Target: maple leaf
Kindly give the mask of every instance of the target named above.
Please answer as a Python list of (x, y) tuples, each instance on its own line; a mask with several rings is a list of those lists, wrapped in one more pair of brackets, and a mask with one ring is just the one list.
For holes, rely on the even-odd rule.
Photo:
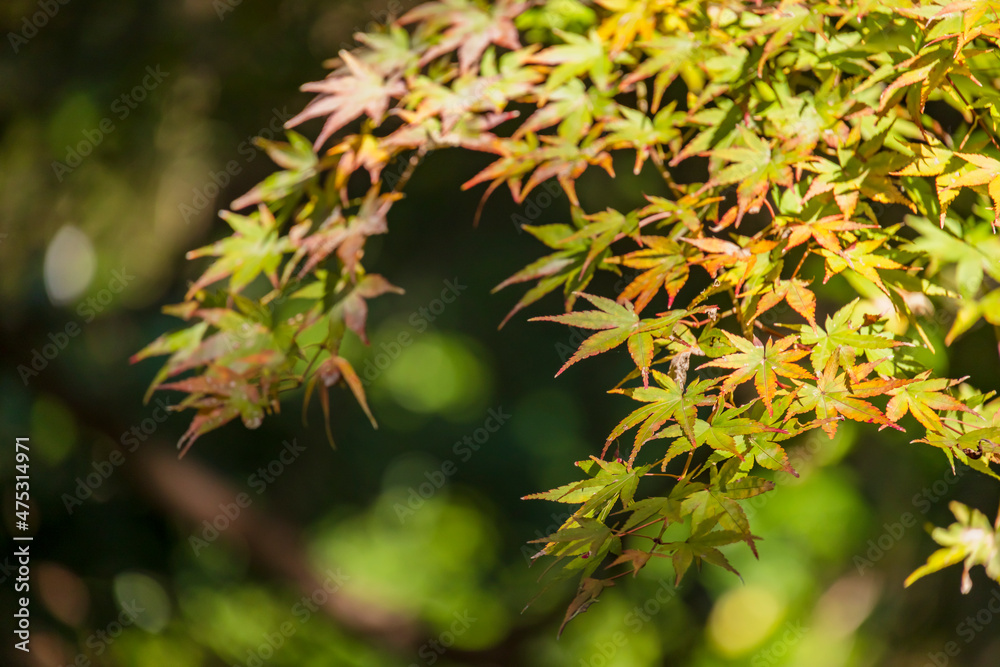
[(955, 189), (963, 187), (973, 187), (986, 185), (988, 193), (993, 203), (995, 216), (992, 225), (995, 234), (997, 224), (1000, 220), (1000, 161), (984, 155), (960, 153), (954, 153), (959, 157), (976, 166), (975, 170), (963, 173), (949, 183), (949, 189)]
[[(434, 34), (435, 40), (420, 59), (420, 66), (425, 65), (445, 54), (457, 50), (460, 70), (463, 74), (469, 72), (491, 43), (512, 50), (520, 48), (518, 32), (513, 20), (526, 9), (525, 3), (512, 0), (501, 0), (493, 4), (488, 11), (473, 3), (465, 0), (442, 0), (425, 4), (410, 11), (399, 20), (400, 25), (421, 22), (423, 30), (430, 34)], [(442, 31), (441, 26), (449, 26)]]
[(297, 250), (294, 260), (296, 262), (303, 257), (307, 258), (299, 272), (300, 278), (311, 272), (335, 251), (349, 273), (353, 274), (362, 254), (363, 247), (368, 237), (386, 233), (388, 229), (386, 216), (393, 203), (403, 196), (399, 193), (379, 193), (377, 185), (370, 189), (365, 199), (356, 214), (346, 218), (339, 207), (333, 211), (314, 233), (294, 239), (293, 243)]
[(288, 131), (289, 143), (271, 141), (260, 138), (255, 139), (256, 145), (264, 149), (272, 160), (285, 170), (272, 174), (245, 194), (231, 203), (231, 208), (235, 211), (255, 204), (282, 200), (316, 175), (319, 164), (319, 160), (307, 139), (295, 132)]
[(630, 429), (642, 424), (636, 433), (635, 443), (629, 461), (633, 462), (643, 444), (654, 437), (661, 426), (669, 419), (674, 419), (680, 426), (693, 447), (697, 447), (694, 429), (698, 406), (709, 405), (714, 402), (712, 398), (706, 397), (705, 392), (714, 384), (716, 380), (700, 380), (690, 383), (685, 389), (669, 376), (655, 369), (651, 371), (654, 379), (661, 387), (648, 387), (610, 390), (611, 392), (625, 395), (649, 404), (636, 410), (620, 422), (606, 439), (606, 447), (615, 439)]
[(639, 481), (652, 466), (641, 466), (633, 469), (619, 461), (604, 461), (592, 456), (590, 460), (577, 462), (576, 465), (585, 471), (590, 477), (582, 481), (561, 486), (546, 492), (525, 496), (521, 499), (537, 499), (582, 505), (575, 513), (580, 516), (591, 516), (606, 517), (619, 499), (624, 510), (633, 505), (635, 492)]
[(669, 296), (668, 307), (672, 307), (675, 298), (688, 279), (689, 272), (687, 262), (681, 247), (675, 240), (661, 236), (646, 236), (639, 239), (646, 248), (628, 253), (620, 258), (621, 263), (628, 268), (646, 270), (638, 276), (620, 293), (619, 300), (632, 300), (636, 313), (641, 312), (662, 287)]
[(343, 299), (333, 307), (332, 315), (342, 314), (343, 320), (347, 328), (354, 332), (364, 343), (368, 344), (365, 328), (368, 310), (366, 300), (388, 293), (402, 294), (404, 290), (393, 285), (383, 277), (377, 274), (368, 274), (355, 284)]
[(927, 562), (909, 575), (903, 585), (907, 587), (922, 577), (964, 560), (964, 568), (961, 581), (961, 590), (964, 595), (971, 590), (973, 584), (969, 570), (976, 565), (983, 565), (989, 578), (996, 580), (1000, 577), (1000, 540), (997, 533), (1000, 522), (991, 523), (983, 513), (953, 500), (948, 506), (958, 520), (947, 528), (935, 528), (932, 532), (933, 539), (944, 548), (937, 550), (928, 558)]
[(745, 34), (744, 40), (753, 44), (761, 35), (770, 35), (761, 53), (757, 69), (757, 76), (762, 77), (767, 58), (792, 41), (792, 39), (806, 32), (814, 33), (819, 37), (826, 38), (823, 11), (816, 8), (803, 6), (795, 1), (781, 4), (782, 11), (769, 12), (764, 15), (762, 23)]
[[(555, 176), (573, 206), (579, 207), (580, 203), (575, 188), (575, 181), (591, 166), (601, 166), (609, 176), (615, 176), (611, 155), (603, 149), (603, 143), (591, 139), (593, 132), (581, 142), (579, 137), (570, 137), (543, 135), (530, 142), (504, 142), (497, 147), (500, 158), (460, 186), (464, 191), (487, 181), (492, 181), (488, 192), (492, 192), (500, 183), (507, 183), (516, 202), (521, 204), (533, 188)], [(522, 186), (523, 176), (531, 172), (528, 182)]]
[(891, 173), (900, 169), (911, 159), (907, 156), (883, 149), (883, 145), (890, 133), (890, 129), (886, 128), (859, 146), (856, 151), (842, 150), (837, 151), (837, 162), (817, 156), (801, 164), (804, 168), (817, 174), (803, 199), (804, 203), (823, 193), (831, 193), (845, 220), (851, 220), (862, 197), (884, 204), (900, 204), (915, 212), (916, 208), (912, 201), (901, 193), (890, 177)]
[(777, 246), (779, 242), (772, 240), (758, 240), (747, 237), (734, 237), (747, 245), (742, 247), (730, 241), (714, 237), (698, 238), (690, 238), (682, 237), (678, 240), (691, 244), (706, 253), (701, 258), (693, 258), (690, 263), (699, 264), (705, 268), (714, 279), (720, 268), (741, 265), (745, 267), (742, 276), (737, 279), (736, 287), (737, 292), (756, 266), (759, 256), (764, 256)]
[(653, 96), (651, 109), (658, 109), (664, 93), (677, 76), (681, 76), (690, 89), (695, 90), (703, 84), (703, 76), (700, 70), (701, 63), (709, 57), (718, 55), (716, 49), (707, 46), (693, 34), (679, 34), (675, 35), (659, 35), (653, 40), (648, 40), (642, 45), (647, 57), (620, 82), (623, 92), (628, 91), (639, 81), (655, 75)]
[(298, 114), (285, 123), (285, 127), (290, 128), (316, 117), (328, 117), (314, 144), (315, 149), (319, 149), (330, 136), (364, 113), (377, 124), (381, 123), (392, 98), (402, 96), (407, 88), (401, 80), (395, 79), (387, 81), (370, 66), (358, 60), (349, 51), (341, 50), (340, 55), (347, 68), (347, 72), (333, 75), (322, 81), (305, 84), (301, 89), (307, 92), (315, 92), (320, 94)]
[[(738, 407), (729, 408), (718, 413), (710, 421), (696, 420), (693, 430), (696, 445), (706, 444), (711, 448), (743, 460), (744, 456), (740, 448), (745, 436), (767, 432), (772, 433), (786, 434), (786, 430), (765, 425), (756, 420), (739, 416), (754, 404), (750, 402)], [(681, 437), (670, 446), (667, 455), (667, 461), (680, 454), (691, 450), (687, 438)], [(657, 433), (655, 438), (676, 437), (684, 435), (680, 426), (675, 424)]]
[(787, 349), (797, 342), (799, 336), (788, 336), (777, 341), (769, 339), (766, 344), (757, 344), (723, 330), (722, 332), (739, 351), (703, 364), (698, 368), (713, 367), (734, 369), (733, 373), (726, 377), (721, 387), (723, 392), (730, 392), (744, 382), (753, 379), (755, 386), (767, 409), (768, 414), (772, 414), (772, 403), (778, 388), (778, 376), (790, 378), (812, 378), (813, 376), (794, 362), (809, 354), (809, 349)]
[(698, 537), (692, 536), (683, 542), (669, 542), (657, 549), (674, 552), (671, 557), (676, 574), (675, 585), (679, 585), (684, 575), (696, 559), (699, 563), (704, 561), (725, 569), (739, 576), (738, 571), (731, 565), (726, 557), (717, 547), (738, 542), (742, 539), (739, 533), (731, 531), (713, 531)]
[(219, 257), (190, 287), (185, 297), (188, 301), (201, 289), (230, 275), (229, 290), (234, 293), (238, 292), (263, 272), (270, 280), (273, 285), (277, 285), (277, 269), (285, 253), (290, 251), (292, 246), (288, 238), (279, 236), (276, 222), (268, 207), (261, 203), (256, 214), (247, 216), (225, 211), (220, 214), (234, 231), (234, 235), (212, 244), (187, 253), (187, 258), (192, 259), (205, 256)]
[(247, 428), (257, 428), (262, 421), (264, 409), (261, 404), (261, 391), (247, 379), (251, 373), (240, 374), (225, 366), (211, 364), (203, 375), (161, 385), (160, 389), (182, 391), (191, 394), (178, 405), (177, 409), (192, 407), (198, 408), (198, 413), (178, 443), (180, 456), (184, 456), (200, 435), (217, 428), (240, 415)]
[(740, 462), (736, 459), (730, 459), (718, 473), (712, 468), (713, 484), (703, 490), (694, 492), (682, 502), (682, 511), (691, 515), (692, 529), (692, 537), (697, 537), (716, 534), (710, 531), (717, 525), (722, 528), (723, 532), (747, 543), (755, 555), (758, 555), (747, 517), (738, 500), (746, 499), (774, 489), (774, 482), (747, 476), (735, 482), (732, 478)]
[(917, 376), (916, 381), (889, 392), (892, 396), (886, 408), (886, 417), (895, 423), (909, 411), (917, 420), (929, 430), (943, 432), (944, 426), (937, 411), (960, 411), (976, 414), (964, 404), (951, 396), (942, 392), (946, 389), (961, 383), (965, 378), (951, 380), (947, 378), (930, 378), (931, 371), (927, 370)]
[[(855, 396), (848, 388), (844, 373), (837, 374), (837, 364), (832, 358), (827, 364), (824, 370), (816, 379), (816, 385), (805, 383), (799, 385), (795, 402), (789, 410), (792, 415), (814, 410), (818, 419), (825, 420), (839, 416), (856, 421), (867, 423), (875, 423), (902, 431), (903, 429), (888, 419), (877, 407)], [(835, 436), (838, 421), (834, 419), (825, 423), (821, 426), (831, 439)]]
[[(521, 225), (523, 229), (557, 251), (534, 262), (505, 280), (492, 289), (494, 293), (510, 285), (534, 280), (538, 283), (524, 295), (504, 318), (498, 327), (502, 328), (513, 315), (563, 285), (567, 311), (573, 307), (577, 294), (585, 288), (592, 278), (597, 267), (606, 257), (599, 257), (588, 263), (589, 246), (583, 239), (574, 236), (577, 230), (565, 223), (539, 226)], [(611, 251), (604, 251), (607, 256)]]
[(826, 274), (824, 278), (824, 284), (833, 276), (847, 268), (851, 269), (872, 282), (888, 295), (888, 290), (883, 283), (876, 269), (903, 269), (907, 268), (888, 257), (874, 253), (889, 239), (883, 237), (863, 241), (857, 240), (839, 253), (834, 253), (822, 248), (819, 252), (826, 259)]
[(613, 57), (606, 51), (604, 41), (596, 31), (591, 31), (587, 36), (579, 35), (557, 29), (555, 33), (567, 43), (549, 47), (532, 56), (530, 61), (537, 64), (556, 66), (549, 75), (546, 86), (550, 92), (572, 79), (588, 75), (599, 90), (608, 90), (613, 75)]
[(825, 367), (829, 359), (843, 357), (849, 365), (853, 365), (855, 356), (859, 349), (871, 354), (877, 350), (886, 350), (905, 345), (906, 343), (893, 340), (889, 335), (860, 334), (857, 327), (851, 327), (851, 316), (860, 299), (856, 299), (827, 318), (823, 327), (815, 326), (810, 327), (794, 325), (786, 326), (800, 332), (800, 342), (812, 349), (810, 360), (814, 370), (818, 372)]
[(663, 145), (669, 144), (681, 134), (677, 126), (684, 117), (685, 113), (673, 111), (677, 103), (671, 102), (668, 106), (662, 109), (651, 119), (642, 111), (618, 105), (617, 110), (621, 117), (608, 120), (607, 127), (609, 131), (605, 138), (610, 150), (627, 149), (636, 151), (636, 159), (632, 173), (639, 175), (646, 159), (659, 160), (657, 150)]
[(739, 126), (739, 132), (743, 145), (717, 149), (711, 152), (712, 156), (732, 164), (714, 172), (707, 185), (726, 185), (738, 183), (737, 190), (737, 208), (731, 210), (720, 223), (720, 227), (727, 226), (732, 219), (737, 227), (747, 212), (756, 213), (763, 204), (772, 184), (777, 184), (789, 187), (793, 184), (793, 172), (787, 161), (791, 158), (780, 149), (773, 149), (771, 144), (744, 126)]
[[(685, 310), (678, 310), (654, 319), (641, 321), (628, 301), (624, 306), (604, 297), (578, 293), (599, 310), (572, 312), (560, 315), (531, 318), (531, 321), (550, 321), (598, 331), (583, 342), (571, 358), (561, 367), (556, 376), (578, 361), (612, 349), (625, 342), (630, 340), (630, 351), (646, 377), (652, 353), (652, 334), (667, 337), (675, 324), (690, 313)], [(633, 344), (630, 339), (639, 336), (639, 341)]]
[(815, 327), (815, 313), (816, 301), (815, 296), (808, 288), (809, 282), (795, 279), (791, 280), (782, 280), (778, 279), (760, 299), (752, 319), (756, 319), (763, 313), (776, 305), (783, 300)]
[(560, 637), (567, 623), (578, 615), (584, 612), (595, 602), (602, 591), (607, 587), (616, 585), (612, 579), (601, 580), (588, 577), (584, 577), (581, 581), (577, 594), (567, 609), (566, 613), (557, 633), (557, 638)]
[(811, 238), (815, 240), (818, 245), (834, 254), (838, 254), (843, 250), (837, 232), (853, 231), (877, 228), (879, 226), (848, 221), (844, 220), (842, 215), (832, 215), (811, 221), (795, 221), (785, 224), (784, 228), (788, 230), (788, 243), (785, 249), (787, 251), (800, 245)]

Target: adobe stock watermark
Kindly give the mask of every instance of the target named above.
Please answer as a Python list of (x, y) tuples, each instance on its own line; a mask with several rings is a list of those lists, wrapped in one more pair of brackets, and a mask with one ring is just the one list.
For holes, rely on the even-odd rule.
[[(196, 557), (212, 543), (238, 519), (244, 510), (252, 505), (255, 497), (246, 492), (240, 492), (231, 502), (219, 504), (219, 512), (211, 519), (203, 520), (200, 535), (190, 535), (188, 541)], [(259, 496), (285, 472), (287, 468), (299, 458), (306, 448), (297, 444), (297, 439), (292, 438), (291, 442), (286, 440), (280, 453), (265, 466), (259, 468), (247, 478), (247, 485)]]
[(324, 580), (311, 594), (302, 596), (290, 610), (295, 622), (290, 620), (282, 622), (275, 631), (262, 633), (260, 643), (255, 647), (246, 649), (246, 656), (242, 662), (236, 663), (232, 667), (264, 667), (274, 656), (297, 632), (299, 628), (324, 606), (332, 595), (336, 594), (351, 577), (342, 573), (339, 568), (335, 572), (328, 569)]
[[(864, 555), (855, 555), (854, 562), (859, 574), (863, 574), (870, 569), (898, 544), (907, 530), (918, 523), (917, 516), (908, 511), (901, 514), (897, 521), (883, 524), (884, 532), (876, 538), (869, 539), (867, 543), (868, 549)], [(964, 468), (957, 468), (953, 474), (949, 469), (943, 477), (913, 496), (911, 502), (921, 515), (926, 515), (934, 505), (947, 497), (951, 489), (965, 473)]]
[[(985, 606), (978, 610), (975, 616), (970, 615), (956, 625), (955, 634), (964, 640), (965, 645), (970, 644), (979, 634), (987, 629), (1000, 612), (1000, 589), (993, 588), (989, 600)], [(950, 664), (952, 659), (961, 653), (963, 646), (955, 641), (947, 641), (940, 651), (927, 653), (928, 661), (922, 667), (945, 667)]]
[[(49, 333), (47, 337), (49, 342), (45, 343), (39, 348), (32, 348), (29, 363), (17, 365), (17, 371), (24, 385), (28, 386), (30, 380), (40, 375), (57, 356), (68, 347), (70, 341), (82, 333), (81, 323), (71, 319), (59, 330)], [(135, 275), (129, 274), (125, 266), (121, 269), (112, 271), (111, 278), (105, 287), (78, 304), (76, 311), (83, 325), (89, 324), (112, 303), (117, 295), (121, 294), (134, 279)]]
[[(415, 487), (409, 487), (405, 504), (398, 502), (394, 503), (393, 508), (400, 522), (403, 523), (423, 507), (425, 503), (447, 484), (448, 479), (458, 471), (458, 464), (452, 459), (447, 459), (437, 469), (424, 472), (426, 481)], [(488, 410), (488, 415), (481, 426), (454, 443), (452, 451), (461, 463), (465, 463), (511, 418), (510, 414), (504, 413), (502, 406)]]
[(203, 185), (192, 188), (192, 197), (188, 203), (183, 202), (178, 205), (178, 209), (186, 224), (190, 224), (193, 218), (212, 205), (221, 191), (231, 183), (233, 178), (242, 173), (246, 165), (254, 161), (263, 149), (254, 143), (255, 136), (269, 141), (282, 135), (284, 123), (293, 116), (287, 112), (287, 106), (279, 110), (275, 107), (270, 121), (254, 135), (244, 138), (237, 147), (236, 152), (243, 160), (231, 159), (218, 171), (210, 170)]
[(434, 665), (447, 651), (479, 618), (472, 616), (468, 609), (461, 613), (452, 612), (454, 619), (451, 623), (448, 630), (442, 631), (436, 638), (432, 639), (420, 646), (417, 653), (423, 662), (417, 663), (411, 663), (408, 667), (417, 667)]
[(751, 660), (751, 667), (771, 667), (776, 664), (785, 664), (785, 658), (789, 653), (801, 640), (807, 629), (802, 627), (801, 621), (788, 621), (784, 627), (784, 631), (780, 637), (763, 649), (755, 653)]
[(106, 653), (110, 647), (122, 634), (128, 627), (135, 625), (137, 621), (146, 610), (138, 605), (137, 601), (133, 600), (122, 604), (122, 610), (116, 619), (111, 621), (104, 629), (95, 631), (83, 642), (89, 653), (80, 653), (65, 667), (90, 667), (94, 664), (102, 664), (101, 662), (93, 663), (91, 657), (100, 657)]
[(398, 332), (394, 340), (380, 343), (373, 356), (367, 358), (359, 374), (363, 385), (367, 388), (374, 381), (402, 354), (403, 350), (413, 344), (416, 335), (424, 333), (430, 326), (468, 287), (460, 282), (458, 276), (451, 280), (446, 279), (439, 296), (410, 314), (408, 320), (409, 328), (405, 328)]
[[(653, 595), (646, 599), (643, 603), (635, 605), (624, 617), (624, 623), (627, 629), (631, 631), (632, 636), (639, 633), (645, 625), (651, 622), (678, 594), (679, 588), (670, 585), (665, 579), (661, 579)], [(611, 663), (620, 650), (624, 648), (631, 641), (631, 637), (622, 630), (617, 630), (611, 634), (607, 640), (600, 641), (596, 646), (596, 651), (587, 658), (580, 658), (578, 667), (605, 667)]]
[(63, 6), (67, 5), (72, 0), (39, 0), (36, 4), (39, 10), (23, 17), (20, 28), (18, 32), (7, 32), (8, 40), (15, 55), (32, 39), (56, 16)]
[(149, 416), (127, 430), (119, 437), (124, 452), (115, 448), (105, 460), (91, 462), (93, 471), (82, 477), (75, 477), (76, 485), (72, 494), (64, 493), (61, 498), (68, 514), (72, 515), (76, 508), (83, 505), (112, 475), (125, 461), (125, 454), (134, 453), (138, 447), (157, 431), (160, 425), (169, 419), (171, 405), (162, 399), (156, 399), (154, 408)]
[(161, 71), (161, 67), (158, 63), (155, 67), (147, 66), (145, 70), (146, 74), (137, 85), (114, 100), (110, 106), (111, 116), (104, 117), (95, 128), (87, 129), (82, 132), (82, 140), (75, 144), (66, 146), (65, 161), (52, 161), (52, 167), (57, 180), (60, 184), (66, 176), (71, 173), (112, 133), (117, 129), (114, 119), (123, 122), (171, 73)]

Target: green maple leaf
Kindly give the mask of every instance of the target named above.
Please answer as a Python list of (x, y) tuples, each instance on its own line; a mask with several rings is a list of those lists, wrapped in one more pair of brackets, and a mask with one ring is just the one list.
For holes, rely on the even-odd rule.
[(648, 386), (647, 376), (653, 348), (653, 335), (668, 336), (674, 325), (691, 312), (684, 310), (671, 311), (655, 319), (640, 320), (630, 302), (626, 301), (624, 306), (604, 297), (580, 293), (578, 294), (596, 306), (598, 310), (572, 312), (560, 315), (537, 317), (530, 321), (550, 321), (598, 331), (584, 341), (573, 355), (556, 373), (556, 377), (579, 360), (610, 350), (627, 341), (634, 360), (643, 373), (644, 384)]
[(946, 389), (960, 383), (962, 379), (954, 380), (946, 378), (929, 378), (931, 371), (927, 370), (918, 376), (916, 381), (889, 392), (892, 396), (886, 408), (886, 417), (894, 422), (902, 418), (908, 411), (923, 425), (929, 430), (941, 432), (945, 427), (936, 411), (962, 411), (975, 414), (972, 410), (950, 395), (941, 392)]
[(229, 290), (234, 293), (239, 292), (262, 272), (270, 279), (273, 285), (277, 284), (277, 271), (284, 254), (292, 250), (291, 241), (286, 237), (280, 237), (275, 219), (267, 207), (261, 204), (258, 211), (250, 217), (223, 211), (222, 216), (233, 229), (235, 234), (213, 244), (189, 252), (186, 258), (191, 259), (206, 256), (219, 257), (189, 289), (185, 298), (189, 300), (201, 289), (228, 276), (230, 277)]
[(717, 547), (739, 542), (742, 538), (738, 532), (721, 530), (712, 532), (699, 536), (693, 536), (682, 542), (669, 542), (656, 550), (673, 552), (671, 557), (676, 574), (675, 585), (679, 585), (683, 577), (694, 561), (700, 562), (704, 561), (725, 569), (739, 576), (739, 572), (731, 565), (726, 557)]
[(546, 492), (525, 496), (521, 499), (539, 499), (572, 504), (583, 503), (576, 513), (581, 516), (596, 516), (602, 519), (607, 516), (617, 500), (621, 500), (622, 507), (626, 509), (632, 505), (639, 480), (651, 467), (647, 465), (633, 469), (618, 461), (607, 462), (593, 457), (589, 460), (577, 462), (577, 465), (591, 476), (582, 481), (561, 486)]
[(847, 385), (845, 373), (837, 374), (837, 363), (831, 359), (822, 373), (816, 379), (816, 385), (805, 383), (799, 385), (795, 403), (789, 408), (792, 415), (814, 410), (817, 418), (821, 420), (832, 419), (821, 426), (832, 439), (836, 433), (838, 416), (856, 421), (867, 423), (875, 423), (902, 431), (904, 430), (891, 421), (875, 406), (855, 396)]
[(548, 90), (553, 90), (572, 79), (587, 75), (600, 90), (607, 90), (614, 75), (613, 61), (606, 49), (604, 41), (593, 29), (587, 37), (559, 30), (555, 33), (567, 43), (553, 46), (540, 51), (531, 58), (530, 62), (546, 65), (555, 65), (546, 83)]
[(501, 328), (519, 311), (557, 289), (563, 286), (567, 309), (572, 308), (577, 293), (588, 285), (600, 262), (591, 262), (588, 266), (589, 246), (585, 240), (573, 237), (576, 230), (571, 226), (562, 224), (539, 226), (524, 225), (523, 229), (557, 251), (530, 264), (493, 288), (494, 293), (510, 285), (536, 280), (537, 284), (526, 292), (500, 323)]
[(904, 266), (886, 256), (874, 253), (889, 239), (883, 237), (861, 241), (856, 241), (836, 254), (825, 249), (818, 250), (820, 254), (826, 259), (826, 274), (824, 278), (824, 284), (831, 277), (848, 268), (853, 270), (878, 286), (884, 293), (889, 294), (876, 269), (904, 269)]
[(907, 587), (922, 577), (959, 562), (965, 561), (961, 587), (962, 593), (968, 593), (972, 587), (972, 582), (969, 572), (972, 566), (980, 565), (984, 566), (989, 577), (995, 580), (1000, 579), (1000, 538), (997, 534), (997, 528), (979, 511), (953, 500), (948, 506), (958, 520), (947, 528), (935, 528), (932, 532), (933, 539), (943, 547), (930, 556), (926, 564), (920, 567), (908, 576), (904, 583)]
[(701, 380), (690, 383), (686, 388), (677, 384), (673, 378), (653, 369), (652, 374), (659, 387), (649, 387), (612, 390), (610, 393), (619, 393), (649, 404), (636, 410), (618, 424), (607, 439), (607, 445), (631, 428), (642, 425), (637, 431), (635, 442), (629, 461), (632, 462), (645, 442), (652, 439), (662, 425), (672, 418), (678, 423), (693, 447), (697, 446), (694, 429), (696, 421), (697, 407), (711, 404), (714, 400), (705, 396), (705, 392), (716, 382), (712, 380)]
[(769, 339), (766, 344), (757, 344), (732, 334), (727, 331), (722, 332), (739, 351), (703, 364), (698, 368), (714, 367), (734, 369), (734, 372), (727, 376), (722, 386), (723, 392), (730, 392), (737, 386), (753, 378), (755, 386), (767, 409), (768, 414), (772, 414), (772, 403), (778, 388), (777, 376), (792, 378), (812, 378), (811, 374), (793, 362), (807, 355), (809, 351), (805, 349), (788, 350), (798, 340), (798, 336), (788, 336), (775, 342)]
[(869, 353), (878, 350), (891, 349), (906, 344), (899, 341), (895, 341), (887, 335), (861, 334), (850, 324), (852, 313), (859, 300), (856, 299), (839, 310), (832, 316), (828, 316), (823, 328), (797, 325), (786, 325), (792, 329), (798, 330), (801, 343), (812, 348), (810, 359), (813, 368), (817, 371), (826, 367), (828, 361), (836, 355), (843, 357), (852, 365), (856, 352), (862, 350)]

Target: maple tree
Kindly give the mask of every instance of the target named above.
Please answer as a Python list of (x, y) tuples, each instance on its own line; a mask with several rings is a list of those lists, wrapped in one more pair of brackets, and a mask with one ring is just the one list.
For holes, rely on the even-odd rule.
[[(634, 368), (611, 392), (639, 403), (579, 466), (582, 480), (529, 497), (576, 506), (569, 520), (540, 542), (538, 554), (562, 565), (557, 577), (581, 577), (565, 621), (584, 610), (618, 577), (638, 573), (653, 557), (671, 559), (678, 583), (692, 565), (705, 562), (735, 571), (719, 547), (742, 542), (757, 553), (743, 501), (773, 489), (779, 473), (796, 475), (785, 449), (793, 437), (818, 428), (832, 438), (845, 418), (878, 428), (919, 429), (913, 441), (939, 448), (948, 459), (1000, 479), (989, 464), (1000, 459), (1000, 401), (961, 380), (933, 376), (916, 352), (934, 346), (925, 324), (933, 306), (957, 311), (944, 342), (949, 345), (981, 320), (1000, 328), (1000, 105), (1000, 9), (995, 2), (703, 2), (699, 0), (503, 0), (489, 5), (471, 0), (442, 0), (421, 5), (378, 32), (357, 35), (358, 48), (340, 53), (328, 78), (302, 87), (318, 95), (288, 126), (324, 119), (314, 143), (291, 130), (288, 142), (259, 142), (280, 169), (222, 213), (233, 235), (188, 256), (216, 258), (179, 304), (166, 309), (190, 326), (159, 338), (133, 359), (170, 355), (150, 387), (188, 393), (177, 409), (196, 410), (180, 448), (182, 456), (198, 437), (239, 417), (249, 429), (280, 407), (281, 393), (304, 387), (306, 403), (316, 393), (329, 423), (329, 387), (343, 381), (370, 416), (361, 382), (340, 346), (349, 331), (366, 341), (367, 300), (400, 289), (363, 266), (365, 241), (388, 230), (388, 215), (424, 154), (454, 146), (491, 155), (494, 161), (460, 187), (487, 185), (483, 201), (505, 184), (517, 203), (552, 178), (567, 194), (572, 213), (564, 223), (523, 227), (550, 251), (497, 286), (531, 285), (502, 322), (559, 289), (566, 312), (533, 318), (593, 331), (559, 371), (623, 346)], [(1000, 536), (980, 512), (955, 503), (956, 524), (933, 535), (944, 547), (906, 582), (955, 562), (978, 565), (1000, 581)], [(584, 211), (575, 184), (589, 169), (615, 176), (612, 155), (634, 152), (634, 173), (654, 173), (662, 185), (631, 210)], [(826, 312), (824, 285), (836, 278), (865, 296)], [(618, 294), (588, 292), (597, 273), (631, 273)], [(674, 525), (684, 530), (682, 539), (663, 539)]]

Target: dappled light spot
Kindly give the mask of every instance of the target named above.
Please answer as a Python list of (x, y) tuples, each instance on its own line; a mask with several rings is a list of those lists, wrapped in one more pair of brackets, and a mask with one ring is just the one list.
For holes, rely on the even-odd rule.
[(74, 226), (66, 225), (59, 230), (47, 247), (44, 262), (44, 276), (46, 290), (50, 300), (57, 305), (65, 305), (83, 294), (93, 278), (96, 270), (96, 256), (92, 243), (86, 234)]
[(156, 580), (146, 575), (135, 572), (126, 572), (116, 577), (113, 586), (116, 601), (124, 616), (131, 620), (134, 625), (152, 633), (159, 633), (167, 626), (171, 615), (171, 607), (168, 595)]
[(436, 413), (459, 418), (473, 412), (485, 405), (487, 370), (468, 345), (458, 337), (445, 334), (428, 333), (414, 341), (410, 346), (402, 350), (398, 358), (387, 364), (384, 370), (384, 385), (394, 400), (410, 411), (427, 414)]
[(708, 634), (718, 651), (728, 657), (735, 657), (747, 654), (759, 646), (777, 629), (786, 610), (784, 602), (768, 589), (752, 585), (731, 590), (718, 600), (711, 613), (708, 623)]

